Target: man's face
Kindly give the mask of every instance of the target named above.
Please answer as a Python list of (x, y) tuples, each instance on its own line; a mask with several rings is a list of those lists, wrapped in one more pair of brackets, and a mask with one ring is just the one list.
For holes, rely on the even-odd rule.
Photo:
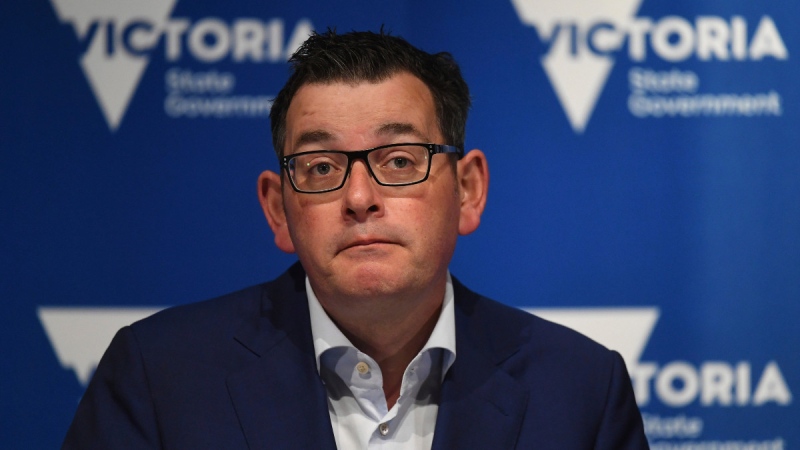
[[(454, 250), (459, 228), (460, 203), (456, 178), (446, 155), (434, 155), (428, 180), (416, 185), (397, 187), (379, 186), (370, 175), (364, 161), (355, 160), (345, 184), (340, 190), (321, 194), (295, 193), (283, 173), (283, 204), (292, 247), (283, 250), (296, 251), (320, 300), (353, 299), (383, 299), (443, 295), (445, 274)], [(296, 93), (287, 112), (284, 155), (313, 150), (361, 150), (392, 143), (411, 142), (446, 144), (439, 129), (431, 93), (422, 81), (408, 73), (400, 73), (380, 83), (363, 82), (355, 85), (341, 83), (304, 85)]]

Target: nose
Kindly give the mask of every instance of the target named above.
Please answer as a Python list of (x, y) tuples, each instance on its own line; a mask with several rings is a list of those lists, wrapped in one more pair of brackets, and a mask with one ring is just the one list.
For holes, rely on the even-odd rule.
[(365, 161), (361, 160), (354, 160), (348, 177), (343, 188), (343, 215), (347, 218), (360, 222), (365, 221), (372, 216), (381, 216), (384, 211), (383, 199), (379, 191), (379, 187), (371, 175)]

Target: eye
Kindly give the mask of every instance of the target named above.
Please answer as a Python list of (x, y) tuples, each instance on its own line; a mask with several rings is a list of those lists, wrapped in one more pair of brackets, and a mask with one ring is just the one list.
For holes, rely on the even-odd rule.
[(401, 171), (414, 170), (418, 164), (419, 159), (419, 155), (415, 154), (415, 148), (399, 147), (389, 149), (384, 154), (375, 155), (380, 158), (379, 166), (382, 170)]
[(409, 159), (404, 157), (394, 157), (389, 163), (390, 166), (397, 169), (402, 169), (408, 166), (410, 163)]
[(332, 169), (330, 164), (328, 163), (319, 163), (311, 167), (311, 172), (316, 175), (326, 175), (330, 173)]
[(316, 153), (301, 154), (294, 158), (293, 175), (299, 178), (319, 178), (334, 176), (337, 172), (342, 170), (343, 163), (337, 159), (338, 155), (324, 152), (314, 152)]
[(304, 172), (313, 177), (327, 176), (336, 170), (335, 162), (327, 157), (318, 155), (303, 162), (304, 166)]

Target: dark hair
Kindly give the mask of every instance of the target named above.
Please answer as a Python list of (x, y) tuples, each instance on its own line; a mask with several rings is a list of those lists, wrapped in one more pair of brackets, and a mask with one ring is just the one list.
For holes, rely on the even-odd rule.
[(273, 145), (279, 156), (283, 153), (287, 112), (293, 97), (302, 85), (313, 83), (343, 82), (347, 83), (370, 82), (380, 82), (400, 72), (408, 72), (423, 81), (431, 91), (440, 130), (446, 141), (442, 143), (456, 146), (463, 149), (467, 116), (470, 103), (468, 87), (461, 75), (460, 69), (450, 54), (445, 52), (430, 54), (416, 48), (400, 37), (392, 36), (381, 29), (380, 33), (368, 32), (351, 32), (337, 35), (334, 29), (319, 34), (314, 31), (289, 60), (292, 72), (287, 82), (275, 98), (270, 114)]

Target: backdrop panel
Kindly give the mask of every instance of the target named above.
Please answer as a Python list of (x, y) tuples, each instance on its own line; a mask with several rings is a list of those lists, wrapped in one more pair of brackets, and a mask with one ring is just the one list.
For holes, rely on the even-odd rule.
[(775, 449), (800, 446), (800, 413), (794, 395), (800, 386), (800, 333), (794, 323), (800, 314), (800, 87), (798, 4), (784, 1), (542, 0), (441, 0), (357, 1), (227, 2), (220, 0), (34, 0), (0, 3), (1, 83), (0, 179), (2, 384), (0, 446), (7, 448), (57, 448), (96, 363), (115, 329), (162, 307), (205, 299), (275, 277), (295, 259), (276, 250), (256, 198), (256, 178), (263, 169), (277, 169), (267, 118), (272, 99), (287, 77), (286, 58), (311, 30), (387, 29), (430, 51), (449, 50), (461, 64), (474, 96), (466, 146), (485, 150), (492, 174), (489, 204), (479, 231), (461, 239), (450, 270), (478, 292), (574, 327), (625, 355), (652, 447), (710, 448), (715, 443)]

